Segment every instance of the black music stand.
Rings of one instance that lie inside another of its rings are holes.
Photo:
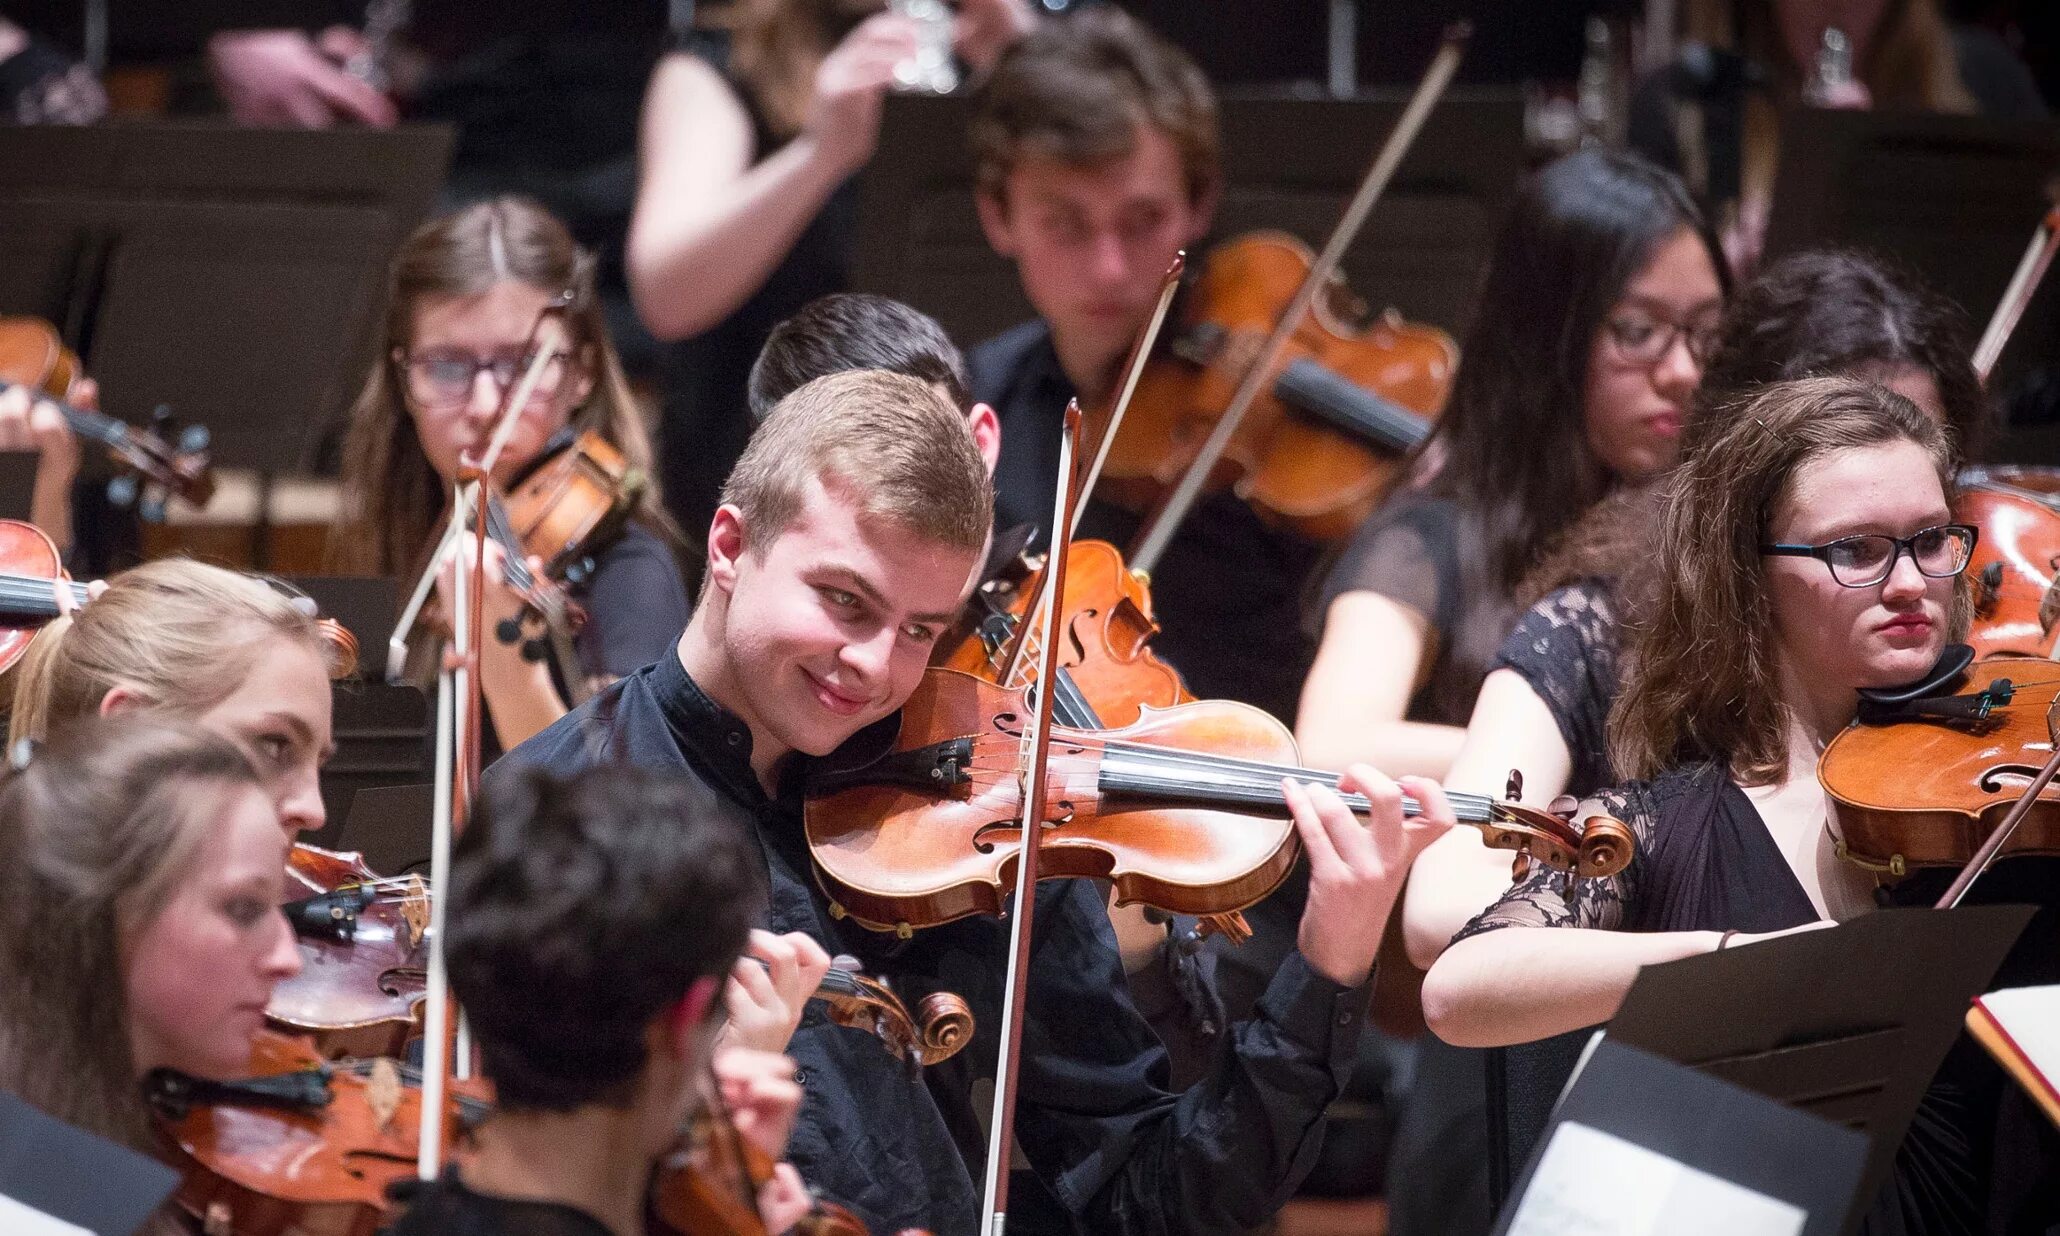
[[[12,1094],[0,1092],[0,1231],[36,1236],[82,1228],[99,1236],[131,1236],[178,1184],[179,1173],[154,1159],[45,1114]]]
[[[1010,263],[991,252],[980,229],[973,199],[973,166],[965,135],[973,101],[967,96],[890,95],[877,154],[860,179],[853,286],[901,299],[937,317],[956,341],[968,346],[1033,316]],[[1521,98],[1511,91],[1454,90],[1438,105],[1342,267],[1354,288],[1377,308],[1393,305],[1410,318],[1457,331],[1467,318],[1495,230],[1525,165]],[[1220,237],[1263,228],[1291,231],[1315,247],[1325,239],[1405,104],[1403,93],[1336,99],[1235,92],[1222,99],[1222,155],[1226,186],[1214,231]]]
[[[1615,1042],[1639,1048],[1868,1135],[1872,1142],[1856,1199],[1838,1230],[1851,1233],[1884,1180],[1920,1099],[1957,1035],[1970,1002],[1985,986],[2034,912],[2027,906],[1977,906],[1950,910],[1883,910],[1840,925],[1642,969],[1606,1034]],[[1679,1097],[1654,1091],[1648,1102],[1678,1106]]]
[[[1859,1189],[1868,1154],[1866,1136],[1622,1043],[1602,1037],[1584,1059],[1511,1203],[1503,1209],[1493,1230],[1497,1236],[1527,1236],[1588,1230],[1673,1236],[1837,1236]],[[1601,1222],[1599,1229],[1583,1225],[1582,1218]]]
[[[1966,311],[1976,338],[1992,313],[2037,225],[2051,205],[2047,189],[2060,169],[2060,122],[2002,121],[1978,117],[1798,108],[1781,116],[1781,150],[1766,244],[1768,259],[1811,246],[1838,244],[1886,255],[1908,266]],[[2060,342],[2060,295],[2048,283],[2030,305],[1989,386],[2006,391]],[[2016,459],[2023,453],[2000,441],[1988,454],[1997,459]]]
[[[361,852],[371,870],[387,875],[400,875],[425,866],[429,862],[434,801],[433,783],[374,786],[359,790],[352,799],[336,848]]]
[[[221,124],[165,123],[0,127],[0,166],[24,171],[0,180],[0,228],[8,258],[0,267],[0,313],[36,315],[54,322],[100,383],[107,412],[127,421],[142,422],[159,403],[210,429],[216,464],[271,475],[305,468],[322,427],[346,409],[367,371],[390,254],[436,199],[454,139],[446,127],[296,131],[241,128]]]
[[[411,684],[393,685],[376,681],[337,683],[332,690],[336,752],[323,771],[320,784],[328,822],[305,840],[327,848],[345,848],[343,841],[359,792],[386,787],[416,785],[433,777],[433,715],[423,690]],[[374,647],[383,652],[384,642]]]

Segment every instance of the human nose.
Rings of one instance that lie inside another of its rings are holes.
[[[867,639],[849,641],[844,646],[842,659],[847,666],[867,681],[874,681],[886,673],[896,642],[896,629],[883,623]]]
[[[1678,330],[1673,333],[1666,348],[1654,367],[1652,380],[1655,390],[1670,401],[1684,406],[1694,394],[1702,375],[1702,365],[1690,347],[1688,331]]]
[[[275,984],[292,978],[300,973],[303,964],[294,932],[283,912],[276,911],[269,917],[272,925],[271,939],[262,959],[261,968],[268,981]]]
[[[1883,599],[1898,598],[1913,598],[1923,595],[1927,587],[1927,579],[1918,568],[1914,548],[1907,545],[1898,545],[1888,573],[1882,584]]]
[[[277,804],[279,816],[290,837],[322,827],[326,820],[326,809],[320,792],[319,771],[311,766],[289,774]]]
[[[1092,241],[1090,271],[1098,283],[1115,284],[1124,281],[1129,271],[1128,253],[1122,235],[1114,229],[1100,229],[1094,233]]]

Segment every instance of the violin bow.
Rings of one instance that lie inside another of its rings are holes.
[[[1957,907],[1971,886],[2002,852],[2010,838],[2060,770],[2060,696],[2048,706],[2047,724],[2053,752],[2001,821],[1957,875],[1933,907],[1948,910]]]
[[[574,298],[569,290],[540,310],[530,332],[531,359],[519,382],[504,391],[494,431],[480,460],[461,469],[454,492],[450,518],[390,646],[389,676],[397,678],[395,648],[404,661],[407,638],[460,532],[476,527],[473,560],[453,574],[451,655],[439,665],[430,885],[438,893],[448,888],[451,844],[468,813],[478,785],[482,699],[473,659],[482,639],[486,528],[482,519],[490,474],[557,347],[564,342],[563,312]],[[425,1008],[422,1107],[417,1154],[418,1175],[433,1180],[441,1170],[444,1095],[454,1062],[446,1056],[450,1003],[444,947],[447,899],[439,894],[431,898]],[[461,1017],[455,1065],[461,1078],[469,1073],[467,1036]]]
[[[2008,340],[2027,309],[2060,247],[2060,204],[2055,204],[2046,214],[2037,227],[1973,354],[1972,361],[1978,379],[1985,385]]]
[[[1262,390],[1293,334],[1338,267],[1456,71],[1471,29],[1462,21],[1448,28],[1438,53],[1299,288],[1252,361],[1225,410],[1172,491],[1153,514],[1127,558],[1132,568],[1151,574]]]
[[[996,1065],[994,1106],[990,1125],[984,1178],[981,1231],[987,1236],[1002,1236],[1008,1204],[1009,1167],[1013,1148],[1013,1134],[1036,891],[1039,874],[1042,820],[1046,809],[1048,785],[1047,771],[1053,692],[1041,689],[1034,697],[1034,719],[1026,728],[1025,750],[1020,769],[1022,825],[1003,1012],[1003,1032]],[[1054,528],[1070,528],[1080,494],[1075,471],[1082,416],[1076,401],[1065,410],[1065,427],[1060,449]],[[1048,627],[1058,621],[1070,538],[1054,536],[1039,600],[1030,625]],[[1039,683],[1056,682],[1061,640],[1045,638],[1042,646]]]

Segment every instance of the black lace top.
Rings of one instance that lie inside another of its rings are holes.
[[[1523,678],[1550,711],[1570,752],[1572,763],[1566,793],[1583,798],[1616,781],[1607,753],[1606,722],[1619,685],[1620,636],[1613,594],[1605,580],[1590,579],[1555,590],[1528,609],[1507,636],[1489,669],[1509,668]]]

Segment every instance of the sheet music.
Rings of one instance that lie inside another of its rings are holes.
[[[15,1236],[93,1236],[90,1230],[56,1218],[4,1195],[0,1195],[0,1231]]]
[[[1696,1169],[1608,1133],[1569,1120],[1556,1128],[1513,1218],[1508,1236],[1799,1236],[1808,1217],[1801,1208]]]

